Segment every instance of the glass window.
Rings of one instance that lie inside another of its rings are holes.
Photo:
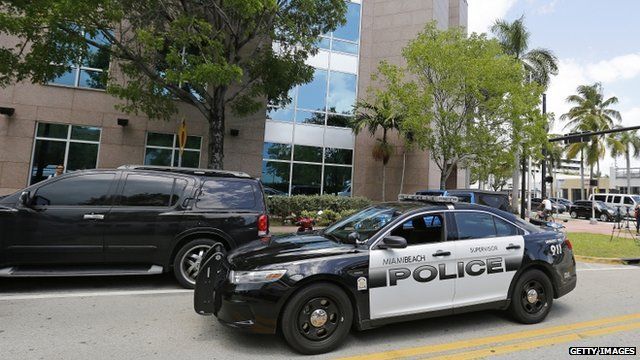
[[[179,146],[176,134],[166,134],[149,132],[147,135],[147,143],[145,151],[144,165],[167,166],[198,168],[200,167],[200,162],[202,138],[198,136],[188,136],[182,156],[180,156]]]
[[[289,188],[290,168],[291,164],[288,162],[283,162],[263,161],[262,174],[261,179],[262,183],[266,186],[283,192],[287,194],[289,193]]]
[[[330,38],[324,37],[320,37],[316,45],[319,48],[330,50],[330,43],[331,42]]]
[[[353,113],[353,109],[356,99],[357,78],[356,75],[332,71],[330,77],[328,102],[327,106],[329,112],[349,115]]]
[[[495,217],[494,218],[494,219],[496,231],[497,236],[511,236],[518,235],[519,233],[518,228],[517,228],[511,224],[499,218]]]
[[[611,202],[615,204],[619,204],[621,199],[621,196],[613,196]]]
[[[288,108],[269,107],[267,113],[267,119],[281,121],[285,121],[289,122],[293,121],[293,117],[294,113],[293,109],[289,108]]]
[[[294,152],[294,161],[315,162],[320,163],[322,162],[323,150],[321,147],[306,146],[300,145],[295,145]]]
[[[606,197],[608,196],[605,195],[594,195],[595,200],[600,201],[606,201]]]
[[[176,203],[178,196],[172,200],[175,179],[171,177],[164,177],[148,175],[138,175],[131,174],[127,176],[122,193],[119,197],[119,204],[123,206],[158,207],[167,207]],[[184,185],[181,187],[184,189]]]
[[[335,51],[358,55],[358,45],[354,43],[347,42],[334,39],[333,42],[333,46],[332,50]]]
[[[53,183],[45,184],[37,190],[34,199],[34,205],[41,206],[93,206],[108,205],[108,200],[109,190],[115,177],[114,173],[105,173],[101,174],[90,174],[71,177],[62,179]]]
[[[348,40],[355,42],[359,42],[360,30],[360,4],[349,2],[346,17],[346,23],[342,26],[334,31],[333,34],[334,38],[338,38]]]
[[[346,193],[351,183],[352,167],[332,166],[324,166],[324,185],[323,190],[324,194],[331,194]]]
[[[458,233],[458,239],[462,240],[471,239],[487,238],[496,236],[496,231],[492,215],[486,213],[474,212],[458,212],[454,214],[457,225]]]
[[[107,71],[109,67],[110,59],[110,52],[108,49],[100,48],[92,45],[88,45],[87,54],[80,59],[77,63],[68,64],[68,71],[57,77],[52,79],[51,83],[61,85],[99,89],[105,89],[107,84]],[[85,37],[101,45],[109,46],[109,42],[102,34],[102,32],[97,32],[93,34],[86,33]]]
[[[325,162],[328,163],[348,165],[352,165],[353,150],[349,149],[329,148],[325,148]]]
[[[325,101],[327,90],[327,70],[316,69],[313,80],[306,84],[300,86],[298,91],[297,108],[309,110],[325,111]]]
[[[98,153],[101,129],[96,127],[59,124],[37,123],[35,143],[32,159],[32,168],[29,183],[34,184],[50,177],[54,177],[56,167],[61,166],[67,171],[90,169],[97,168]]]
[[[422,215],[414,217],[391,231],[391,235],[403,237],[407,240],[408,245],[415,245],[438,242],[443,241],[443,219],[441,214],[430,214],[428,215]]]
[[[264,143],[263,148],[263,159],[291,160],[291,144],[269,143]]]
[[[291,194],[294,195],[313,195],[320,194],[321,186],[321,173],[322,167],[321,165],[299,164],[293,163],[293,170]]]
[[[340,115],[333,114],[329,113],[327,117],[327,126],[331,126],[340,127],[346,128],[349,127],[349,122],[351,121],[352,117]]]
[[[400,215],[401,213],[394,208],[379,206],[365,209],[328,227],[324,234],[332,239],[338,239],[343,243],[348,243],[350,234],[356,232],[358,240],[365,241],[375,234]]]
[[[313,112],[300,110],[296,110],[296,123],[302,123],[320,125],[325,125],[325,113]]]
[[[209,209],[254,209],[256,206],[256,200],[254,187],[250,182],[234,180],[206,180],[197,199],[197,207]]]

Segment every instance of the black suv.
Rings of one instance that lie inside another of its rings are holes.
[[[240,245],[267,235],[269,226],[263,189],[260,181],[243,173],[211,170],[144,166],[124,166],[117,169],[80,171],[52,178],[0,199],[0,277],[103,275],[129,275],[156,274],[172,270],[182,286],[193,289],[202,257],[212,246],[223,253]]]

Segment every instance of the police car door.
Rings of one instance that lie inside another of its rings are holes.
[[[407,248],[383,249],[375,245],[370,252],[369,290],[370,304],[370,319],[376,319],[452,308],[455,277],[454,272],[455,265],[454,242],[446,242],[444,216],[440,213],[424,213],[407,220],[384,235],[401,236],[407,240]],[[381,239],[377,244],[383,244]]]
[[[512,280],[522,261],[524,252],[524,240],[521,230],[507,221],[488,212],[468,211],[453,212],[458,232],[455,249],[459,270],[454,299],[454,308],[503,300],[507,298],[509,287]]]

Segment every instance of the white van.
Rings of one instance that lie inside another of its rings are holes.
[[[617,194],[609,193],[599,193],[590,195],[589,200],[593,200],[595,195],[595,200],[603,202],[617,210],[619,206],[622,214],[622,215],[626,215],[626,209],[628,209],[630,216],[633,216],[633,212],[635,207],[640,203],[640,195]]]

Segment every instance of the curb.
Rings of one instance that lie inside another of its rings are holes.
[[[574,255],[576,261],[589,262],[593,263],[616,264],[628,265],[631,264],[636,264],[640,263],[640,258],[610,258],[592,257],[588,256]]]

